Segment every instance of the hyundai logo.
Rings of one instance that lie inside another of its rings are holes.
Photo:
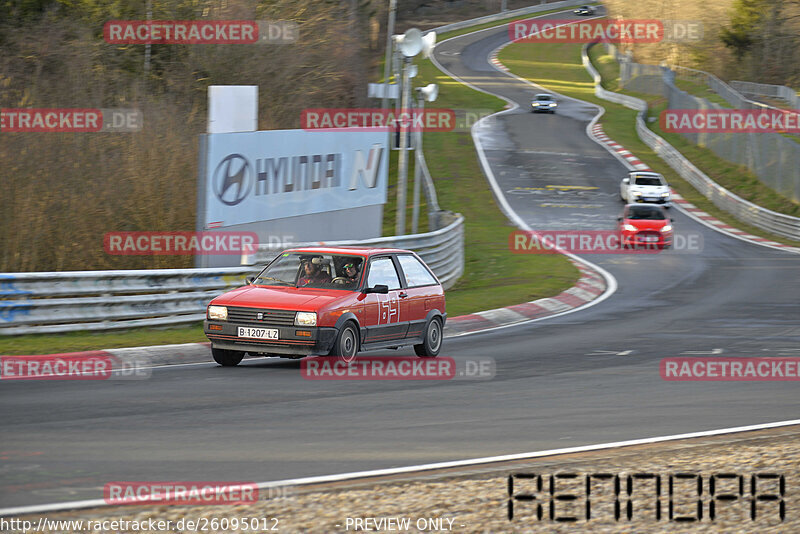
[[[251,168],[247,160],[241,154],[230,154],[220,162],[215,171],[213,179],[213,185],[214,191],[219,200],[223,203],[230,206],[237,205],[245,199],[251,190],[253,183]]]
[[[263,314],[262,312],[258,312],[257,315],[257,320],[263,320]]]

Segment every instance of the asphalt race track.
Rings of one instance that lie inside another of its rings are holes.
[[[4,382],[0,388],[0,457],[0,508],[101,497],[104,483],[117,480],[183,480],[266,481],[583,445],[794,419],[798,416],[800,392],[793,382],[665,382],[659,376],[659,361],[666,357],[708,352],[726,356],[798,356],[800,345],[800,256],[747,243],[716,232],[673,209],[676,232],[702,236],[702,251],[653,254],[597,255],[588,258],[616,276],[620,289],[598,306],[554,319],[446,340],[442,354],[458,360],[493,356],[498,372],[493,380],[409,381],[311,381],[301,378],[298,361],[253,360],[231,369],[213,363],[156,368],[149,380]],[[499,116],[480,136],[493,172],[513,209],[534,229],[613,228],[622,205],[616,193],[626,168],[583,133],[595,110],[591,105],[563,100],[555,116],[527,113],[530,97],[538,90],[492,68],[486,56],[508,38],[505,28],[455,38],[436,47],[436,59],[455,76],[518,103],[522,108]],[[379,352],[388,355],[414,355],[412,350]]]

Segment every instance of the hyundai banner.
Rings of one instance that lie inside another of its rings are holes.
[[[214,134],[207,135],[206,183],[201,185],[205,197],[204,228],[215,228],[381,204],[386,202],[388,167],[387,135],[384,131],[354,131],[321,132],[317,131],[283,130]]]

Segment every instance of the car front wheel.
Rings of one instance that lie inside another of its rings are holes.
[[[331,356],[336,356],[346,362],[350,362],[355,358],[358,351],[359,343],[359,339],[358,332],[355,326],[352,322],[347,322],[342,328],[337,337],[334,345],[329,354]]]
[[[244,352],[214,348],[212,348],[212,355],[215,361],[222,366],[235,366],[239,364],[243,358],[245,354]]]
[[[414,349],[417,356],[424,357],[434,357],[438,356],[442,343],[442,325],[441,320],[437,316],[429,322],[425,332],[424,340],[422,344],[414,345]]]

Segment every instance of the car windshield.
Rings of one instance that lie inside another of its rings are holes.
[[[638,176],[635,180],[635,185],[650,186],[659,186],[664,185],[662,181],[659,177],[651,176]]]
[[[552,97],[549,95],[545,94],[541,94],[536,96],[536,100],[541,101],[548,101],[552,100]]]
[[[664,213],[660,208],[652,206],[630,206],[627,217],[628,219],[649,220],[663,220],[667,218]]]
[[[285,252],[263,270],[253,281],[254,285],[340,289],[345,290],[353,290],[358,289],[363,268],[364,258],[360,256],[350,255],[337,255],[308,252]]]

